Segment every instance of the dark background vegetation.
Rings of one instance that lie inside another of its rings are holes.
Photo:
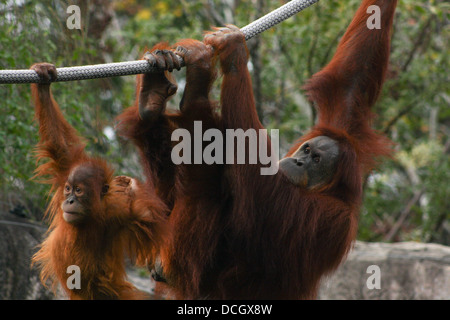
[[[450,196],[449,126],[450,122],[449,63],[449,3],[442,0],[424,1],[401,0],[397,9],[392,42],[390,70],[382,95],[375,108],[377,116],[374,126],[395,141],[395,155],[381,165],[367,180],[365,187],[365,201],[360,220],[359,239],[370,241],[415,241],[448,243]],[[278,0],[258,0],[136,1],[132,0],[46,1],[23,0],[11,1],[1,0],[0,5],[0,69],[27,69],[35,62],[50,61],[58,67],[135,60],[148,48],[161,41],[172,43],[183,38],[201,39],[204,30],[230,23],[242,27],[286,2]],[[250,66],[258,110],[264,126],[280,129],[282,153],[314,123],[315,114],[300,88],[310,76],[319,70],[328,62],[361,0],[322,0],[317,4],[248,42],[251,55]],[[48,186],[31,179],[36,165],[32,152],[38,138],[29,85],[0,85],[0,210],[40,221],[48,199]],[[108,159],[115,167],[116,173],[140,177],[140,167],[134,148],[114,136],[114,118],[134,100],[134,76],[115,78],[53,84],[53,93],[68,120],[88,142],[88,151]],[[70,30],[66,27],[67,7],[70,3],[79,5],[82,12],[82,30]],[[176,73],[181,94],[183,87],[183,71]],[[171,102],[175,108],[180,94]]]

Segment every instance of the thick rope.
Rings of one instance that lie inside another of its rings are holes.
[[[158,69],[150,61],[142,60],[133,61],[72,67],[57,68],[57,78],[51,81],[53,82],[70,81],[131,75],[154,72]],[[241,29],[247,40],[285,20],[315,3],[320,0],[292,0],[279,8],[264,16]],[[34,70],[0,70],[0,84],[27,83],[40,83],[40,78]]]

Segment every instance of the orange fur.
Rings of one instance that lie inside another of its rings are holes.
[[[338,167],[332,181],[321,189],[309,190],[292,184],[281,171],[272,176],[260,176],[261,164],[225,165],[184,165],[174,166],[169,157],[171,148],[170,134],[176,128],[193,129],[193,121],[201,120],[204,128],[233,129],[264,128],[257,117],[250,75],[247,69],[248,52],[242,35],[237,33],[221,34],[216,29],[205,38],[205,43],[214,47],[214,55],[204,46],[193,40],[183,40],[180,45],[186,47],[187,82],[180,112],[175,116],[160,112],[158,121],[146,122],[139,118],[137,101],[147,101],[151,97],[148,92],[138,91],[136,104],[119,117],[121,133],[133,141],[140,149],[145,171],[161,194],[171,195],[163,198],[169,205],[171,212],[169,220],[173,230],[171,240],[161,253],[162,266],[168,282],[166,289],[176,298],[195,299],[311,299],[316,297],[320,279],[336,269],[350,249],[356,236],[358,216],[362,199],[362,178],[374,166],[376,158],[387,153],[386,140],[370,127],[372,116],[370,110],[380,92],[388,62],[390,35],[397,0],[364,0],[342,40],[330,64],[314,76],[306,87],[309,96],[315,103],[319,112],[319,123],[294,146],[289,154],[298,149],[300,142],[323,134],[337,141],[340,155]],[[217,115],[208,96],[215,74],[211,62],[220,61],[223,77],[220,106],[221,114]],[[365,25],[367,7],[374,4],[382,9],[382,30],[369,30]]]
[[[41,164],[36,171],[38,177],[49,176],[47,182],[51,184],[53,196],[47,210],[47,218],[51,222],[46,238],[41,245],[39,251],[33,256],[32,263],[41,266],[41,281],[46,284],[50,281],[54,290],[60,285],[71,299],[140,299],[148,297],[126,280],[125,257],[140,265],[152,264],[167,234],[166,221],[167,208],[161,200],[157,198],[152,189],[134,180],[126,177],[113,177],[113,169],[103,160],[90,157],[84,152],[84,144],[70,125],[64,118],[50,91],[50,86],[45,84],[32,84],[32,92],[36,107],[36,117],[40,122],[39,131],[41,140],[38,146],[37,155],[38,162],[46,158],[50,161]],[[72,169],[78,166],[87,166],[95,168],[96,173],[92,185],[91,206],[88,221],[80,225],[72,225],[64,220],[61,205],[64,200],[64,186]],[[71,265],[79,266],[81,273],[81,289],[69,289],[67,285],[68,274],[66,269]],[[110,185],[107,193],[101,196],[101,185]]]

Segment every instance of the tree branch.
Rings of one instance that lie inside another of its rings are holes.
[[[410,104],[405,107],[395,116],[389,121],[383,130],[381,130],[384,134],[388,134],[388,133],[398,120],[406,114],[416,105],[417,101],[418,100],[414,100],[413,103]]]
[[[423,27],[420,31],[418,35],[418,36],[415,37],[416,39],[410,52],[409,53],[408,57],[405,62],[401,68],[401,72],[405,72],[412,61],[415,54],[418,49],[422,43],[426,35],[429,28],[434,17],[434,15],[431,15],[427,20]]]
[[[423,194],[425,190],[424,189],[420,189],[415,191],[412,198],[409,200],[406,206],[402,211],[398,219],[386,236],[385,235],[384,240],[390,242],[396,236],[404,222],[409,215],[414,205],[418,202],[420,198]]]

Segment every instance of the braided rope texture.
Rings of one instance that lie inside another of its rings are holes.
[[[57,68],[57,79],[52,80],[52,82],[70,81],[92,79],[148,73],[158,70],[151,61],[142,60],[132,61],[72,67]],[[244,27],[240,30],[245,34],[245,39],[248,40],[262,32],[287,19],[315,3],[320,0],[293,0]],[[34,70],[0,70],[0,84],[27,83],[40,83],[40,78]]]
[[[289,2],[277,9],[264,16],[244,27],[240,30],[245,34],[246,41],[258,34],[263,32],[268,29],[285,20],[286,20],[292,16],[319,1],[320,0],[294,0]]]

